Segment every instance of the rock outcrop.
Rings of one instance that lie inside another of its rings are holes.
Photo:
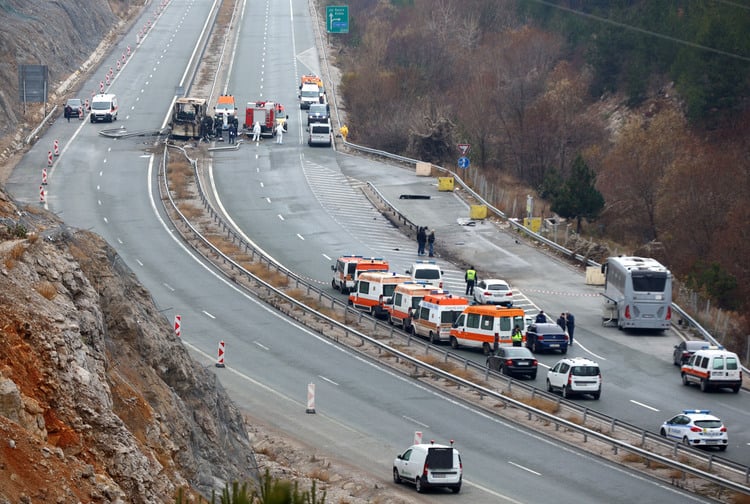
[[[177,486],[191,487],[206,495],[228,482],[258,477],[256,465],[242,417],[212,373],[192,360],[166,319],[157,310],[151,298],[109,245],[92,233],[69,228],[50,214],[17,208],[5,195],[0,194],[0,437],[0,502],[125,502],[140,503],[173,502]]]

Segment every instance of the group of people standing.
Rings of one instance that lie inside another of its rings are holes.
[[[276,144],[283,144],[284,125],[283,122],[278,122],[274,129],[276,136]],[[259,121],[256,121],[252,129],[253,136],[252,137],[252,141],[260,141],[262,129]]]
[[[429,253],[429,257],[434,257],[434,253],[435,233],[433,229],[428,229],[427,227],[419,226],[417,232],[418,254],[420,256],[424,256],[426,246],[428,246]]]

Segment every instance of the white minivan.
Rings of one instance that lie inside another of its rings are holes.
[[[325,123],[312,123],[309,127],[309,133],[308,144],[309,146],[318,145],[322,145],[331,146],[332,140],[332,136],[330,121]]]
[[[428,488],[435,487],[449,488],[454,494],[460,492],[462,481],[462,461],[459,451],[453,447],[451,442],[451,446],[431,443],[413,445],[395,458],[393,465],[393,479],[396,484],[406,481],[414,484],[417,492],[422,493]]]
[[[100,121],[112,122],[117,120],[117,116],[119,108],[116,95],[107,93],[102,93],[94,96],[91,102],[90,122],[93,123]]]

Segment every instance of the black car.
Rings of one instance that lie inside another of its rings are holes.
[[[327,123],[330,117],[330,111],[328,103],[319,104],[311,104],[308,111],[308,118],[307,122],[308,126],[313,123]]]
[[[558,325],[554,323],[536,323],[528,326],[526,337],[526,346],[534,353],[546,350],[559,350],[562,354],[566,354],[568,349],[569,338],[565,331]]]
[[[82,111],[83,107],[83,103],[81,99],[76,98],[72,98],[67,100],[64,109],[64,118],[83,118],[83,114]]]
[[[674,346],[673,359],[674,366],[680,366],[688,361],[695,351],[708,347],[707,341],[683,341],[679,344]]]
[[[510,376],[526,376],[532,379],[536,379],[538,362],[530,351],[524,347],[503,346],[498,348],[497,352],[493,355],[488,356],[486,363],[488,368]]]

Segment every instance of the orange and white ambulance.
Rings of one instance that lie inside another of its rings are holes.
[[[377,318],[384,319],[388,318],[388,313],[385,308],[386,299],[393,296],[395,289],[398,284],[410,281],[410,277],[392,272],[364,272],[359,275],[356,282],[355,288],[349,296],[348,304],[358,309],[364,310],[370,313]]]
[[[405,330],[410,330],[411,321],[418,308],[420,302],[427,294],[438,294],[444,291],[435,288],[430,283],[410,281],[396,285],[393,296],[385,300],[385,308],[388,313],[389,322],[393,325],[399,325]]]
[[[523,334],[525,327],[524,309],[490,305],[475,305],[466,307],[454,324],[450,331],[450,345],[455,349],[461,346],[482,349],[485,355],[489,355],[496,345],[512,345],[511,335],[517,324]]]
[[[449,340],[451,327],[457,319],[469,305],[468,299],[445,292],[426,295],[420,302],[417,311],[412,319],[410,329],[412,333],[427,338],[432,344]]]
[[[385,259],[372,257],[367,258],[360,255],[346,255],[338,258],[336,264],[331,266],[333,273],[332,283],[331,284],[334,289],[340,290],[342,294],[346,294],[354,289],[357,278],[361,273],[377,271],[386,272],[389,270],[389,263]]]

